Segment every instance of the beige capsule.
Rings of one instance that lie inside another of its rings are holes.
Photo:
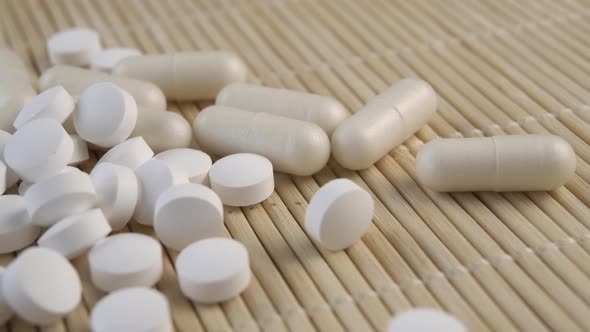
[[[372,99],[360,110],[345,120],[341,124],[332,135],[332,151],[335,158],[343,167],[353,170],[358,170],[368,168],[393,149],[401,144],[429,121],[435,113],[437,108],[437,94],[427,82],[413,78],[407,78],[399,81]]]
[[[146,55],[126,58],[119,62],[113,70],[113,74],[152,82],[161,88],[168,99],[173,100],[212,100],[224,86],[234,82],[245,82],[247,75],[247,68],[244,62],[235,54],[224,51],[213,51],[211,52],[186,52],[156,55]]]
[[[12,124],[20,111],[26,104],[31,99],[37,94],[32,83],[27,67],[18,55],[10,49],[0,49],[0,130],[6,131],[12,134],[15,129]]]
[[[216,105],[233,107],[254,112],[262,112],[269,113],[314,123],[323,129],[330,136],[338,125],[351,115],[348,110],[339,102],[333,98],[310,93],[292,90],[267,87],[249,84],[237,83],[233,83],[223,88],[216,97]]]
[[[62,85],[72,96],[78,96],[89,86],[99,82],[110,82],[115,84],[126,91],[133,96],[137,104],[148,108],[161,109],[166,109],[166,99],[162,91],[156,86],[150,82],[121,77],[111,75],[101,72],[63,65],[56,65],[45,71],[41,76],[38,83],[41,91],[57,85]]]
[[[130,136],[131,137],[141,136],[155,153],[177,148],[186,148],[191,144],[193,131],[190,124],[181,114],[174,112],[156,109],[139,108],[136,125]]]
[[[9,76],[2,76],[0,73],[0,130],[12,133],[15,131],[13,123],[21,109],[37,94],[28,79],[23,77]]]
[[[544,191],[554,189],[562,185],[574,176],[576,167],[576,155],[570,144],[558,136],[550,135],[510,135],[480,138],[467,138],[439,139],[431,142],[422,147],[418,154],[416,164],[418,180],[425,186],[435,191],[448,192],[481,191]]]
[[[286,173],[303,176],[314,174],[323,168],[327,163],[330,153],[330,146],[329,139],[325,132],[315,124],[265,113],[256,113],[224,106],[215,105],[204,109],[195,119],[193,125],[197,141],[201,147],[210,152],[219,156],[224,156],[237,153],[253,153],[261,155],[269,159],[272,163],[275,170]]]

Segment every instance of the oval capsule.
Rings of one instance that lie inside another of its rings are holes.
[[[351,115],[342,104],[333,98],[320,95],[285,89],[280,89],[241,83],[233,83],[223,88],[217,96],[215,104],[219,105],[233,107],[253,112],[260,112],[269,113],[314,123],[320,127],[330,136],[338,125]]]
[[[132,95],[138,105],[151,108],[162,109],[166,109],[166,99],[162,91],[152,83],[128,78],[114,76],[101,72],[63,65],[57,65],[45,71],[41,76],[38,83],[41,91],[57,85],[62,85],[71,95],[78,96],[87,88],[95,83],[104,82],[112,82]]]
[[[401,144],[429,121],[436,111],[437,105],[437,95],[430,85],[424,81],[413,78],[408,78],[400,81],[369,101],[363,108],[344,121],[332,135],[332,149],[334,157],[343,167],[353,170],[358,170],[368,168],[393,149]]]
[[[0,130],[2,130],[13,134],[15,130],[13,123],[20,111],[37,93],[26,78],[18,77],[4,77],[0,73]]]
[[[558,136],[550,135],[511,135],[480,138],[470,138],[438,139],[427,144],[419,151],[416,162],[418,180],[424,185],[436,191],[449,192],[478,191],[544,191],[554,189],[562,185],[574,176],[576,165],[576,155],[570,144]]]
[[[165,110],[144,108],[139,110],[136,124],[130,136],[131,137],[141,136],[152,150],[157,153],[168,150],[178,148],[186,148],[190,145],[192,138],[192,129],[190,124],[180,113]]]
[[[234,82],[242,82],[246,80],[247,68],[243,61],[235,54],[223,51],[214,51],[212,52],[185,52],[169,54],[136,56],[124,59],[112,70],[114,74],[148,81],[152,82],[161,88],[168,99],[173,100],[212,100],[224,86]]]
[[[0,49],[0,130],[12,133],[16,130],[12,125],[21,109],[37,94],[35,90],[26,66],[18,55],[10,49]]]
[[[18,76],[29,80],[29,82],[33,83],[31,74],[30,76],[27,67],[20,57],[14,51],[4,48],[0,48],[0,75],[5,76],[9,74]]]
[[[330,152],[329,138],[323,130],[315,124],[265,113],[256,113],[223,106],[210,106],[202,111],[196,118],[193,124],[197,140],[200,146],[214,154],[221,156],[238,153],[253,153],[261,155],[269,159],[272,163],[275,170],[286,173],[303,176],[313,174],[325,166],[328,160]]]

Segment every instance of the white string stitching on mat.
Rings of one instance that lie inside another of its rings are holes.
[[[507,27],[497,27],[493,29],[489,29],[483,32],[463,34],[457,37],[450,37],[434,40],[420,44],[414,48],[408,47],[404,47],[399,50],[391,48],[386,48],[380,51],[371,51],[359,56],[353,56],[340,59],[330,62],[319,62],[301,67],[296,69],[277,72],[271,72],[260,76],[261,79],[272,78],[279,78],[285,76],[295,76],[318,71],[325,70],[334,69],[351,65],[365,63],[369,60],[374,59],[379,59],[391,57],[399,57],[402,55],[410,55],[439,48],[446,48],[450,46],[459,45],[463,42],[467,41],[472,42],[481,42],[482,40],[514,34],[536,29],[540,26],[552,26],[558,23],[564,23],[576,21],[590,15],[590,9],[572,13],[555,15],[541,20],[534,20]]]
[[[533,116],[525,116],[519,119],[510,121],[504,124],[499,124],[495,123],[481,128],[473,128],[468,132],[473,136],[485,136],[485,132],[493,130],[505,130],[516,127],[523,129],[525,124],[531,122],[537,122],[541,124],[547,120],[556,120],[563,115],[577,113],[581,114],[590,112],[590,105],[580,105],[576,111],[568,108],[563,108],[556,112],[548,112],[544,114]],[[448,137],[455,138],[465,137],[463,133],[457,131],[448,135]]]
[[[388,293],[393,292],[407,291],[412,288],[420,286],[425,287],[436,282],[446,280],[450,282],[457,277],[463,274],[470,274],[484,267],[498,267],[502,264],[520,259],[530,255],[543,256],[547,251],[557,250],[570,245],[579,244],[590,240],[590,232],[579,236],[577,238],[567,237],[554,242],[547,242],[537,246],[536,248],[524,247],[509,254],[503,252],[492,256],[488,259],[484,258],[477,259],[464,265],[460,265],[446,269],[446,271],[435,271],[428,273],[421,277],[403,280],[398,283],[392,283],[376,286],[374,290],[365,291],[350,295],[346,294],[337,296],[331,299],[327,299],[327,303],[312,304],[306,309],[300,306],[295,306],[284,310],[279,314],[272,314],[264,315],[260,320],[249,320],[236,323],[233,328],[237,331],[245,329],[255,324],[262,328],[268,327],[277,321],[286,321],[297,315],[302,315],[310,317],[322,311],[332,311],[341,305],[353,303],[357,304],[368,298],[384,298]]]

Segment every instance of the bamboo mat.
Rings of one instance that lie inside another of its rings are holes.
[[[89,26],[98,30],[106,47],[135,47],[149,53],[195,50],[228,49],[240,54],[249,65],[251,82],[333,96],[354,112],[373,96],[403,76],[418,76],[430,82],[441,97],[437,116],[423,129],[372,167],[357,173],[345,170],[333,161],[314,177],[276,176],[276,192],[261,204],[245,208],[226,208],[225,219],[227,234],[248,246],[254,276],[251,285],[239,298],[217,305],[195,305],[181,296],[173,267],[176,252],[166,252],[163,278],[156,287],[170,299],[176,331],[360,331],[383,330],[392,315],[414,306],[440,307],[461,318],[472,331],[577,331],[590,329],[590,91],[590,1],[564,0],[411,1],[397,0],[260,0],[228,1],[206,0],[0,0],[0,47],[10,47],[23,56],[36,76],[49,66],[44,41],[56,31],[73,26]],[[423,144],[438,137],[481,136],[551,132],[564,138],[574,147],[578,157],[577,176],[565,186],[552,192],[436,194],[416,182],[415,155]],[[302,229],[306,205],[319,186],[337,177],[348,177],[374,194],[377,214],[363,241],[344,251],[328,252],[308,237]],[[90,308],[103,296],[90,282],[85,256],[74,261],[84,284],[83,303],[59,324],[42,331],[87,331]],[[191,121],[206,104],[172,104],[168,106]],[[32,331],[36,329],[15,318],[0,331]],[[153,235],[153,230],[132,222],[129,230]],[[0,256],[0,266],[9,263],[13,255]],[[92,162],[82,166],[88,171]]]

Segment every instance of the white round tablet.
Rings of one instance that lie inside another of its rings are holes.
[[[466,332],[468,331],[465,325],[460,321],[454,317],[442,311],[428,308],[417,308],[401,312],[393,318],[388,327],[388,332],[427,332],[431,331],[444,332]]]
[[[82,138],[77,135],[69,135],[73,143],[73,152],[69,165],[78,165],[88,160],[89,158],[89,153],[87,143]]]
[[[127,167],[133,170],[135,170],[144,163],[149,160],[154,156],[154,152],[152,150],[142,137],[133,137],[115,146],[105,153],[96,164],[107,162]]]
[[[13,125],[17,130],[25,124],[33,120],[41,118],[50,118],[62,124],[74,110],[75,104],[73,97],[65,90],[63,86],[59,85],[48,89],[42,92],[30,100],[19,113],[14,122]]]
[[[5,146],[7,143],[12,137],[10,133],[0,130],[0,161],[4,162],[5,164],[4,153]],[[20,180],[14,171],[7,165],[6,166],[8,167],[7,171],[6,182],[6,186],[9,188],[13,186]]]
[[[14,314],[14,312],[10,307],[6,301],[3,294],[1,286],[5,270],[3,267],[0,267],[0,326],[1,326],[7,322]]]
[[[19,184],[18,189],[18,194],[22,196],[24,196],[26,192],[32,185],[32,183],[23,181]]]
[[[196,302],[205,303],[213,303],[228,300],[238,295],[247,288],[251,275],[247,248],[239,242],[229,238],[210,238],[193,243],[185,248],[178,256],[175,264],[181,290],[185,296]]]
[[[27,210],[26,200],[22,197],[17,195],[4,195],[0,197],[0,253],[10,253],[24,248],[33,243],[38,236],[41,229],[31,223],[31,218]]]
[[[58,32],[51,36],[47,42],[47,47],[51,64],[65,64],[75,66],[85,66],[89,65],[93,56],[101,50],[101,46],[98,33],[93,30],[85,28],[73,28]]]
[[[180,184],[172,187],[163,192],[156,202],[154,224],[154,229],[159,239],[167,246],[175,250],[180,251],[193,242],[206,238],[222,236],[224,228],[223,206],[221,200],[211,189],[199,184]]]
[[[162,248],[159,242],[151,237],[146,235],[134,233],[123,233],[111,236],[99,242],[93,247],[88,256],[89,267],[92,281],[97,288],[107,292],[129,287],[140,286],[150,287],[155,285],[161,278],[163,269],[162,256]]]
[[[133,130],[137,120],[137,106],[135,101],[130,94],[113,83],[107,82],[93,84],[83,91],[78,100],[77,108],[74,113],[74,125],[78,135],[88,142],[103,147],[111,147],[120,143],[127,139]]]
[[[306,210],[305,227],[308,233],[325,247],[331,250],[340,250],[350,246],[359,240],[366,231],[373,217],[374,211],[374,201],[368,192],[348,179],[337,179],[327,183],[318,190],[312,198]]]
[[[75,258],[82,254],[92,247],[95,243],[104,238],[111,232],[111,228],[106,218],[100,209],[91,209],[91,210],[67,217],[61,220],[51,227],[39,238],[37,242],[39,246],[52,249],[70,259]]]
[[[211,188],[218,194],[224,204],[231,206],[246,206],[260,203],[271,195],[274,189],[274,180],[272,164],[267,158],[259,155],[247,153],[240,153],[227,156],[216,161],[210,169],[209,176]]]
[[[96,165],[89,175],[94,185],[97,196],[97,205],[103,212],[107,218],[113,230],[118,230],[126,226],[133,214],[137,204],[139,192],[139,186],[137,178],[134,172],[127,167],[106,162]]]
[[[91,69],[104,72],[111,73],[112,69],[122,60],[129,57],[142,55],[142,52],[136,49],[130,48],[111,48],[109,49],[105,49],[95,54],[92,58],[91,65]]]
[[[52,175],[56,174],[64,168],[71,159],[73,152],[73,143],[70,137],[60,124],[55,120],[46,118],[42,118],[28,122],[19,129],[15,133],[5,146],[4,153],[5,163],[22,179],[29,182],[35,182]]]
[[[70,167],[63,172],[43,180],[34,184],[26,191],[24,196],[28,204],[28,210],[32,217],[32,222],[37,225],[47,227],[52,225],[64,218],[87,210],[93,207],[96,202],[96,193],[92,182],[89,175],[74,168]]]
[[[209,155],[201,151],[188,148],[178,148],[161,152],[154,157],[166,161],[172,168],[180,174],[187,177],[190,182],[198,184],[209,185],[209,171],[212,165],[212,161]]]
[[[140,184],[140,193],[138,202],[134,214],[136,221],[145,225],[153,225],[154,212],[156,201],[160,194],[174,185],[188,182],[187,178],[179,175],[165,162],[159,159],[151,159],[135,170],[136,174]]]
[[[159,292],[153,289],[137,287],[120,290],[108,295],[95,304],[90,316],[90,323],[92,332],[173,332],[173,324],[168,300]]]
[[[72,265],[59,253],[47,248],[32,247],[21,253],[6,269],[2,283],[2,289],[6,301],[13,310],[22,318],[34,324],[46,326],[53,324],[76,308],[81,299],[82,287],[78,274]]]

